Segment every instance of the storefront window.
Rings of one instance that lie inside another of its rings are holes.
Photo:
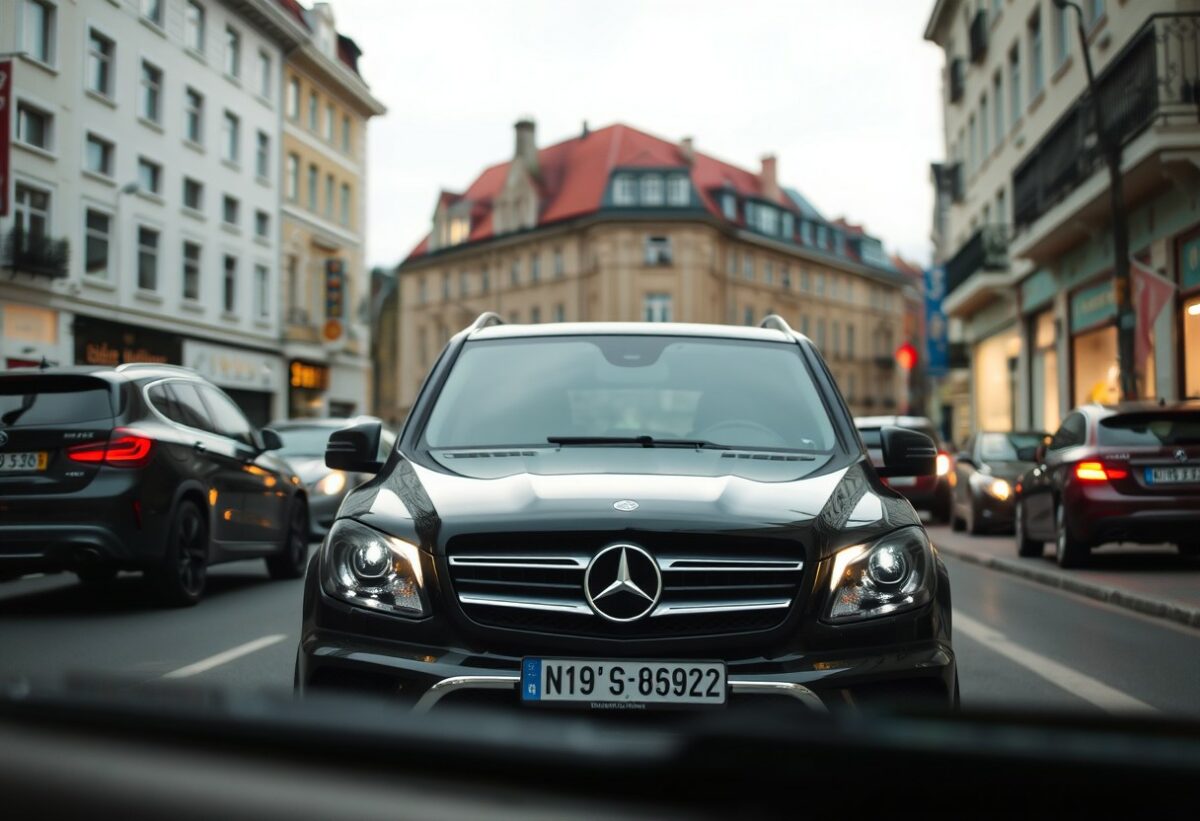
[[[1033,351],[1030,359],[1032,404],[1031,425],[1035,430],[1056,430],[1060,423],[1059,398],[1059,371],[1057,357],[1055,320],[1053,311],[1045,311],[1035,318],[1033,328]]]
[[[1116,327],[1110,325],[1077,335],[1072,339],[1072,352],[1074,379],[1074,399],[1076,405],[1095,403],[1111,404],[1120,401],[1117,335]]]
[[[1020,351],[1020,339],[1017,329],[1013,328],[990,337],[976,344],[974,355],[973,372],[975,384],[976,430],[1003,431],[1012,431],[1014,417],[1013,406],[1015,394],[1014,385],[1017,358]]]
[[[1183,330],[1184,386],[1186,398],[1200,398],[1200,293],[1183,300]]]

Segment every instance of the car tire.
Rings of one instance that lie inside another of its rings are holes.
[[[308,558],[308,543],[310,528],[307,506],[303,498],[296,498],[290,508],[287,527],[279,553],[265,559],[270,578],[279,580],[300,578],[304,575]]]
[[[74,572],[82,584],[93,586],[99,586],[111,583],[116,577],[119,569],[113,566],[101,565],[77,568]]]
[[[1070,532],[1070,528],[1066,518],[1064,507],[1061,502],[1056,505],[1056,532],[1055,551],[1057,564],[1064,568],[1075,568],[1085,566],[1090,556],[1090,546],[1074,537]]]
[[[1034,558],[1041,557],[1044,552],[1044,543],[1027,537],[1024,521],[1023,503],[1017,499],[1014,514],[1014,531],[1018,556],[1026,558]]]
[[[956,514],[954,514],[951,519],[951,529],[955,532],[963,532],[966,528],[966,523],[964,519]]]
[[[161,601],[170,606],[193,606],[200,600],[206,587],[209,552],[209,529],[207,520],[199,505],[189,499],[179,503],[172,519],[161,564],[148,574]]]

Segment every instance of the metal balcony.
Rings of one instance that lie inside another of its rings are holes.
[[[30,234],[18,227],[13,227],[4,238],[0,267],[8,269],[13,272],[58,279],[68,277],[69,245],[66,239],[53,239],[39,232]]]
[[[996,271],[1006,271],[1009,263],[1007,250],[1008,240],[1008,227],[1001,225],[984,225],[974,233],[945,265],[946,277],[946,295],[951,294],[977,272]]]
[[[1102,126],[1123,147],[1152,125],[1200,124],[1200,13],[1153,14],[1097,79],[1104,118]],[[1014,226],[1018,232],[1036,221],[1090,177],[1104,161],[1093,128],[1090,98],[1085,95],[1073,104],[1013,172]]]

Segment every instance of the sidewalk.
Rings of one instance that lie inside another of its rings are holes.
[[[1043,558],[1018,558],[1013,535],[977,536],[954,532],[947,526],[931,526],[927,529],[934,546],[946,555],[1149,615],[1163,618],[1194,627],[1200,627],[1200,561],[1186,559],[1177,553],[1173,546],[1107,545],[1093,551],[1091,565],[1085,569],[1063,570],[1053,560],[1053,546],[1048,543]]]

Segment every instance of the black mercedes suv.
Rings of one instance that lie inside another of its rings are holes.
[[[330,468],[376,474],[349,495],[307,574],[296,673],[297,689],[364,688],[408,701],[421,712],[441,703],[478,702],[616,709],[765,703],[773,699],[821,711],[835,705],[958,703],[948,576],[911,505],[879,477],[934,474],[936,445],[919,432],[886,426],[881,432],[882,465],[873,467],[829,371],[812,343],[772,315],[758,328],[671,324],[564,324],[509,326],[487,313],[449,342],[427,379],[388,459],[378,462],[379,423],[359,424],[332,434],[325,455]]]
[[[287,464],[269,452],[282,444],[271,429],[255,430],[228,395],[188,368],[150,364],[125,364],[114,368],[78,367],[0,371],[0,579],[37,571],[75,571],[86,583],[108,580],[120,570],[144,571],[165,603],[188,606],[202,598],[210,563],[263,556],[273,578],[299,578],[307,563],[309,525],[304,485]]]

